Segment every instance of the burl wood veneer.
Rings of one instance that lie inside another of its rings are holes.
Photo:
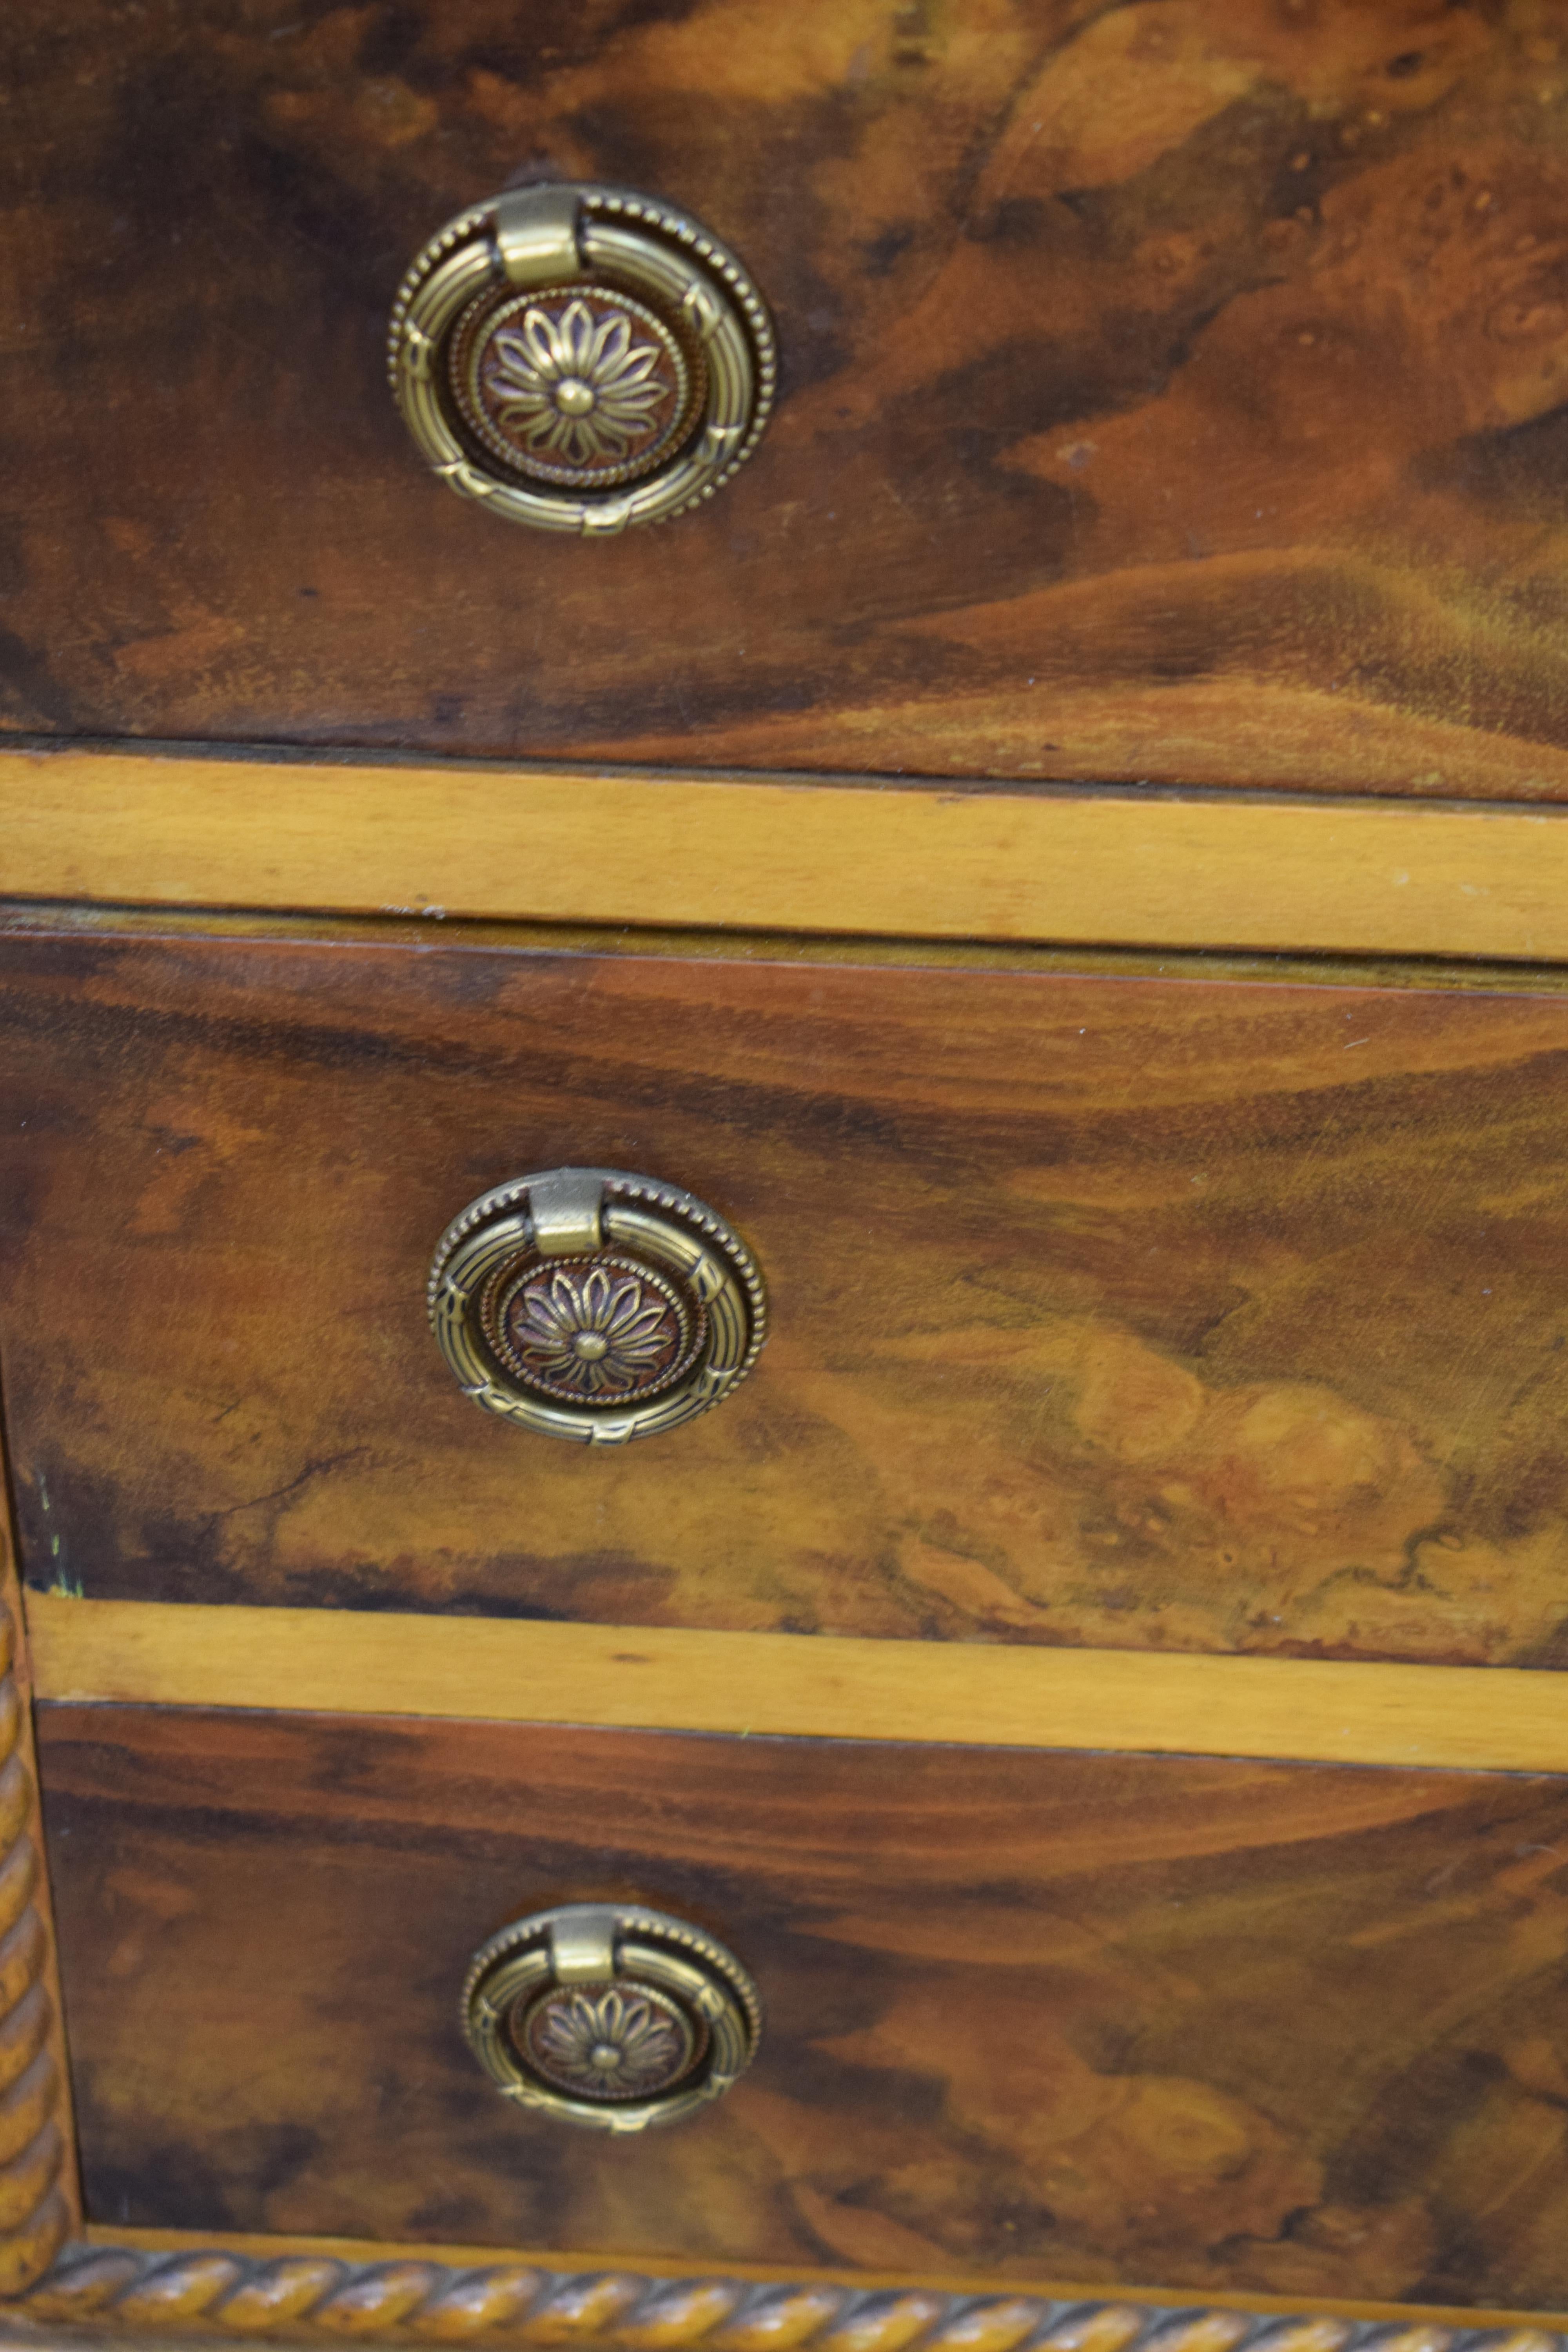
[[[1568,999],[1546,984],[1480,992],[658,955],[33,934],[0,940],[5,1369],[26,1580],[87,1596],[473,1612],[603,1622],[1559,1664],[1568,1549]],[[757,1372],[730,1403],[669,1436],[595,1452],[513,1431],[463,1399],[425,1325],[428,1255],[448,1218],[490,1183],[561,1163],[618,1166],[684,1184],[733,1222],[765,1269],[773,1329]]]
[[[0,29],[10,256],[5,353],[4,723],[14,730],[378,745],[940,773],[1173,780],[1562,799],[1568,792],[1564,531],[1568,524],[1568,12],[1560,0],[1155,0],[1106,8],[1089,0],[715,0],[649,10],[624,0],[385,0],[336,6],[293,0],[9,0]],[[552,542],[476,514],[426,478],[392,409],[382,365],[385,315],[405,262],[445,218],[523,173],[639,186],[689,206],[743,255],[778,315],[784,401],[759,457],[710,510],[606,547]]]
[[[565,2247],[585,2256],[750,2261],[1553,2309],[1568,2299],[1568,2173],[1563,2165],[1568,1783],[1555,1780],[421,1723],[46,1705],[40,1748],[89,2215],[99,2224]],[[525,2117],[501,2102],[461,2042],[456,2000],[469,1951],[507,1917],[550,1902],[603,1896],[650,1899],[721,1932],[759,1979],[768,2022],[752,2073],[702,2118],[627,2144]]]

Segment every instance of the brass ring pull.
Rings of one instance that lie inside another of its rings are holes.
[[[475,1954],[462,1993],[462,2022],[470,2045],[503,2094],[522,2106],[592,2128],[626,2134],[679,2120],[729,2089],[754,2055],[762,2023],[760,2000],[750,1975],[721,1944],[676,1918],[641,1908],[574,1905],[531,1916],[501,1929]]]
[[[698,223],[654,198],[594,185],[557,184],[511,191],[455,217],[426,245],[405,277],[392,312],[388,366],[402,415],[432,468],[455,489],[514,522],[594,538],[669,519],[713,495],[754,449],[775,396],[776,352],[771,320],[759,293],[738,259]]]
[[[673,1428],[723,1401],[750,1371],[765,1338],[766,1297],[757,1265],[729,1224],[679,1188],[616,1171],[567,1168],[529,1176],[492,1189],[467,1207],[442,1235],[432,1266],[427,1297],[432,1326],[450,1368],[474,1402],[527,1429],[581,1443],[622,1444]]]

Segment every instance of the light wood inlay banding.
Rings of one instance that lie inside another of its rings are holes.
[[[1568,1771],[1568,1729],[1557,1675],[1545,1672],[1005,1647],[284,1609],[100,1601],[29,1592],[26,1606],[37,1688],[43,1698],[552,1722],[650,1728],[1189,1753],[1464,1769]]]
[[[969,789],[786,777],[722,777],[475,765],[332,763],[68,751],[0,753],[0,892],[25,898],[521,919],[552,922],[695,926],[911,937],[1549,960],[1568,955],[1568,814],[1514,806],[1426,805],[1029,787]]]

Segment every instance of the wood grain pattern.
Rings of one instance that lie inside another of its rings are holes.
[[[0,1205],[12,1269],[4,1321],[27,1580],[104,1597],[439,1610],[632,1623],[1531,1664],[1558,1662],[1567,1523],[1568,1244],[1561,993],[1361,990],[574,954],[66,937],[0,945],[8,1125]],[[534,1443],[475,1412],[452,1385],[422,1319],[426,1256],[450,1214],[491,1182],[563,1162],[629,1167],[683,1183],[733,1221],[767,1271],[774,1330],[758,1375],[721,1412],[621,1454]]]
[[[1568,820],[1558,811],[1113,793],[809,785],[809,779],[712,779],[434,765],[288,761],[60,750],[0,753],[0,889],[20,898],[545,921],[892,935],[909,940],[1026,941],[1568,961]]]
[[[358,7],[216,0],[13,0],[4,21],[12,442],[5,475],[8,718],[15,729],[780,765],[1562,797],[1568,789],[1563,629],[1568,20],[1559,0],[1278,6],[1274,1],[805,0],[787,12],[748,0],[654,10],[622,0],[368,0]],[[469,511],[421,475],[381,377],[383,323],[404,262],[445,217],[522,172],[638,184],[686,203],[740,249],[778,312],[785,402],[757,461],[709,512],[600,550],[523,538]]]
[[[1012,2352],[1026,2344],[1037,2352],[1444,2352],[1476,2335],[1467,2315],[1444,2313],[1457,2326],[1434,2326],[1394,2306],[1355,2318],[1321,2306],[1285,2320],[1258,2307],[1247,2312],[1119,2295],[1115,2304],[1070,2294],[1012,2293],[988,2297],[908,2286],[891,2293],[812,2280],[759,2282],[731,2275],[678,2283],[639,2265],[606,2276],[529,2263],[462,2263],[443,2247],[380,2261],[368,2248],[354,2261],[318,2244],[297,2250],[267,2239],[159,2249],[131,2242],[69,2247],[48,2276],[5,2315],[11,2340],[140,2336],[210,2335],[321,2344],[369,2334],[397,2343],[540,2347],[588,2341],[626,2352],[765,2352],[776,2345],[808,2352]],[[1562,2352],[1564,2340],[1551,2325],[1510,2317],[1486,2352]],[[1405,2321],[1394,2332],[1365,2324],[1384,2315]]]
[[[1261,1658],[605,1626],[394,1613],[99,1601],[34,1590],[25,1598],[36,1687],[43,1698],[576,1724],[720,1732],[1176,1753],[1443,1768],[1568,1772],[1568,1719],[1554,1676],[1521,1670]]]
[[[40,1708],[42,1769],[90,2217],[98,2223],[570,2247],[587,2258],[824,2263],[1006,2280],[1070,2277],[1210,2291],[1556,2308],[1568,2290],[1563,2146],[1567,1784],[1559,1780],[565,1730],[54,1706]],[[721,1932],[757,1977],[769,2014],[759,2060],[705,2117],[638,2146],[531,2123],[500,2102],[460,2042],[453,2004],[468,1951],[505,1917],[555,1899],[610,1895],[652,1900]]]

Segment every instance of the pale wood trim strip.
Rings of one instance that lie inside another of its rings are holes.
[[[1377,2352],[1451,2352],[1451,2330],[1509,2329],[1487,2352],[1568,2352],[1556,2319],[1500,2310],[1154,2290],[804,2269],[781,2278],[777,2266],[613,2259],[321,2239],[90,2228],[23,2303],[11,2307],[30,2329],[61,2326],[110,2339],[137,2336],[340,2342],[347,2336],[381,2342],[500,2347],[601,2345],[606,2352],[762,2352],[780,2345],[808,2352],[1241,2352],[1262,2337],[1271,2352],[1359,2352],[1369,2326],[1394,2321],[1404,2332],[1377,2337]]]
[[[360,913],[418,913],[571,923],[777,929],[920,938],[1530,959],[1568,958],[1568,810],[1211,794],[1181,798],[1129,789],[891,787],[794,780],[582,773],[466,765],[377,765],[61,751],[0,752],[0,893],[13,897]]]
[[[1433,1768],[1568,1771],[1568,1711],[1561,1675],[1504,1668],[1457,1668],[594,1626],[427,1616],[111,1601],[26,1594],[35,1685],[40,1698],[570,1723],[594,1726],[1234,1756]]]

